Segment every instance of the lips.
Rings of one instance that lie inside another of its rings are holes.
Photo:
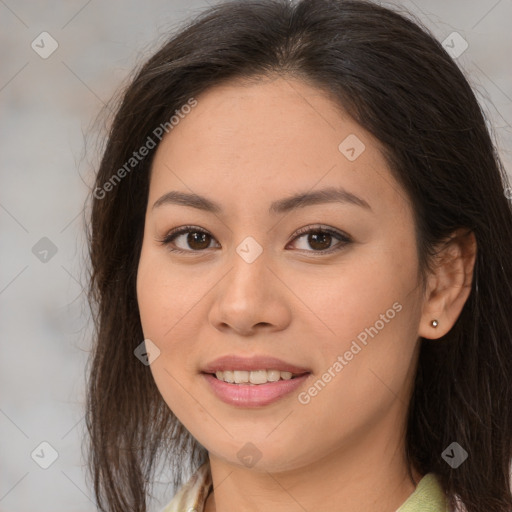
[[[266,369],[267,370],[275,370],[291,372],[294,376],[312,372],[310,369],[298,366],[270,356],[260,356],[244,357],[233,355],[226,355],[208,363],[202,370],[203,373],[213,374],[217,371],[234,370],[238,370],[253,371]]]
[[[207,373],[203,373],[202,376],[210,391],[216,397],[223,402],[231,406],[238,408],[260,408],[288,398],[302,386],[305,386],[306,382],[310,378],[310,373],[306,373],[295,378],[262,384],[233,384],[222,381]]]

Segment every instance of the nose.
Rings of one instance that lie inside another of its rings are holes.
[[[217,329],[224,332],[234,331],[240,336],[251,336],[261,331],[268,332],[280,331],[288,326],[291,320],[291,311],[289,301],[289,291],[271,267],[267,252],[264,250],[253,260],[254,254],[249,258],[240,249],[245,248],[242,243],[239,251],[234,253],[229,262],[230,269],[224,277],[215,288],[215,294],[209,314],[209,321]]]

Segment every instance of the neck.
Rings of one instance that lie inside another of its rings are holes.
[[[382,512],[394,512],[413,492],[422,475],[413,469],[413,480],[409,475],[404,454],[403,433],[399,429],[380,424],[364,433],[360,431],[335,450],[309,464],[290,464],[289,469],[274,472],[258,464],[250,469],[227,461],[210,454],[210,464],[214,489],[206,501],[205,512],[230,512],[234,510],[243,510],[249,512],[262,512],[271,509],[277,512],[295,512],[299,510],[318,510],[320,503],[322,509],[338,512],[359,512],[363,510],[378,510]]]

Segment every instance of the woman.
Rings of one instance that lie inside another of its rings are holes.
[[[174,471],[177,492],[164,511],[303,510],[441,511],[464,507],[468,512],[509,511],[512,506],[509,474],[512,449],[511,369],[512,351],[512,211],[505,195],[508,183],[475,96],[460,70],[432,35],[401,15],[370,2],[337,0],[267,1],[233,1],[213,7],[180,31],[141,67],[124,93],[111,129],[93,192],[89,239],[92,269],[90,295],[97,328],[88,393],[89,466],[100,511],[146,510],[146,497],[159,454]]]

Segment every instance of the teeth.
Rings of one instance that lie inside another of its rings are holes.
[[[234,373],[233,371],[223,371],[225,372],[220,371],[220,372],[216,372],[216,376],[222,380],[223,380],[226,382],[230,383],[234,383],[235,382]],[[223,374],[224,372],[223,379],[222,378],[222,372]],[[219,377],[219,373],[221,374],[221,377]]]
[[[290,372],[275,370],[270,370],[242,371],[234,370],[217,371],[215,374],[218,379],[226,382],[239,384],[243,383],[254,384],[263,384],[269,382],[274,382],[280,380],[288,380],[292,378],[292,373]]]
[[[249,381],[249,372],[247,371],[234,371],[234,379],[235,383],[239,384],[240,383],[245,383]]]

